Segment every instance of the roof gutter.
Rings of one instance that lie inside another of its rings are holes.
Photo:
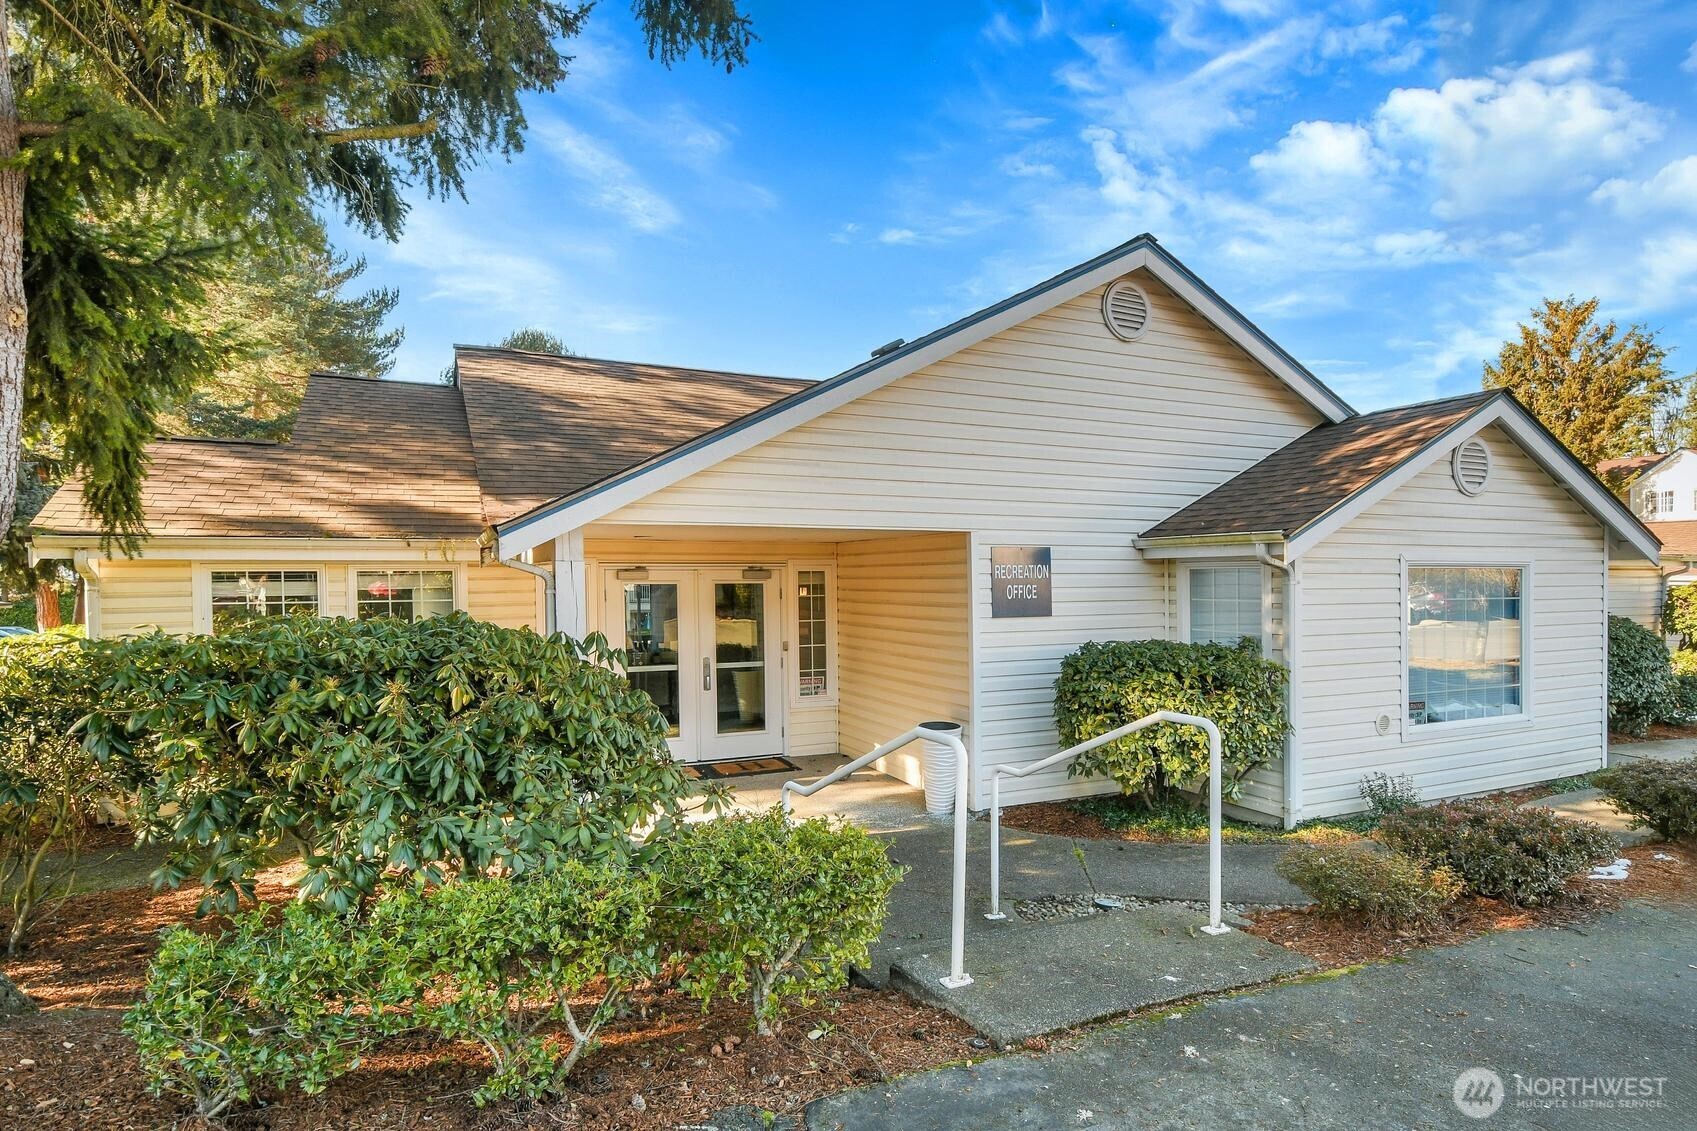
[[[524,561],[516,557],[501,558],[493,554],[484,539],[488,534],[487,530],[479,540],[483,545],[485,559],[532,575],[543,580],[545,590],[544,635],[552,635],[557,631],[556,578],[553,570]]]

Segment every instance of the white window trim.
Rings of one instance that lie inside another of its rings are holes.
[[[191,563],[191,614],[195,632],[199,634],[212,634],[211,572],[276,571],[285,570],[299,572],[310,570],[316,573],[318,616],[323,617],[336,615],[329,609],[327,577],[330,567],[326,563],[267,560],[248,561],[219,561],[215,562],[195,561]]]
[[[1265,565],[1253,558],[1223,559],[1180,562],[1176,580],[1177,590],[1177,637],[1180,642],[1192,643],[1190,607],[1190,572],[1198,569],[1253,568],[1259,571],[1261,583],[1261,650],[1264,657],[1268,655],[1273,641],[1273,596],[1271,572]]]
[[[365,572],[398,571],[440,572],[445,570],[453,573],[453,612],[468,612],[468,582],[465,564],[446,562],[407,562],[393,563],[378,561],[352,563],[347,567],[345,608],[341,614],[351,620],[358,620],[358,573]]]
[[[1489,555],[1439,558],[1409,557],[1401,557],[1398,612],[1401,661],[1400,702],[1396,718],[1400,719],[1399,732],[1403,744],[1416,744],[1479,731],[1487,732],[1524,730],[1535,726],[1534,699],[1534,571],[1532,561],[1494,558]],[[1511,715],[1414,725],[1409,720],[1409,697],[1411,688],[1408,607],[1411,568],[1513,568],[1521,571],[1521,651],[1520,664],[1521,712]]]
[[[788,562],[785,589],[780,595],[780,616],[784,618],[783,647],[782,652],[788,670],[786,680],[791,709],[837,707],[839,703],[841,671],[838,661],[837,596],[836,562],[828,559],[796,559]],[[827,694],[820,696],[804,697],[800,694],[799,617],[799,601],[796,594],[801,571],[821,571],[825,574],[826,596],[825,623],[826,636]]]

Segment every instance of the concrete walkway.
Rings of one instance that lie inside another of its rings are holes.
[[[1634,761],[1652,760],[1657,761],[1682,761],[1697,758],[1697,739],[1660,739],[1640,742],[1612,742],[1609,749],[1609,760],[1611,765]]]
[[[1655,1131],[1690,1128],[1697,1103],[1697,910],[1631,905],[1584,928],[1501,933],[1346,974],[1212,1000],[1188,1011],[1091,1032],[1049,1053],[1014,1055],[926,1073],[817,1101],[806,1110],[807,1128],[920,1131],[935,1128],[1145,1128],[1296,1127],[1328,1129],[1485,1127]],[[1525,1108],[1515,1094],[1516,1073],[1523,1077],[1661,1077],[1659,1108]],[[1464,1118],[1452,1099],[1457,1075],[1469,1067],[1489,1068],[1506,1081],[1506,1106],[1486,1120]]]
[[[1632,827],[1630,818],[1616,811],[1604,798],[1600,789],[1588,788],[1535,799],[1525,805],[1544,807],[1571,819],[1592,821],[1612,833],[1621,845],[1629,846],[1657,839],[1653,830]],[[1640,761],[1683,761],[1697,758],[1697,739],[1674,739],[1629,743],[1614,743],[1610,749],[1610,765],[1620,765]]]

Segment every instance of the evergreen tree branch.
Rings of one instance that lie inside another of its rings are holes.
[[[388,125],[344,128],[321,132],[316,136],[330,144],[343,144],[355,142],[400,140],[428,136],[436,132],[438,124],[433,118],[419,122]]]
[[[130,78],[122,66],[69,19],[49,0],[36,0],[58,23],[65,28],[126,85],[146,110],[158,121],[165,122],[164,116],[140,88]]]
[[[64,128],[61,123],[37,121],[21,121],[18,126],[20,139],[24,140],[54,136]]]

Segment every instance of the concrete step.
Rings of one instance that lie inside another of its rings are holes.
[[[1213,992],[1255,985],[1286,975],[1314,970],[1317,965],[1297,953],[1236,930],[1215,937],[1199,931],[1207,916],[1192,909],[1159,907],[1109,911],[1082,918],[1038,923],[1011,921],[974,926],[967,943],[967,970],[974,984],[956,990],[945,989],[939,980],[949,972],[947,940],[898,955],[890,965],[889,984],[961,1018],[999,1047],[1019,1044],[1029,1038],[1151,1006]]]

